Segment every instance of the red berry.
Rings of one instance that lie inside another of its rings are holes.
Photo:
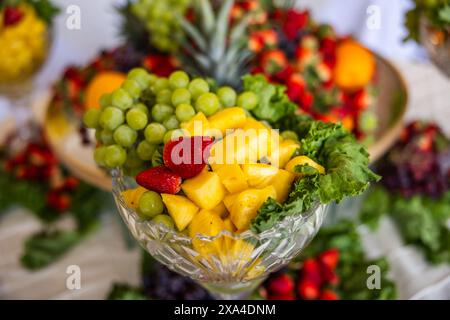
[[[303,78],[300,74],[296,73],[290,76],[287,82],[287,94],[291,100],[292,101],[297,101],[302,94],[304,93],[305,87],[305,82]]]
[[[267,287],[267,288],[271,295],[286,295],[292,293],[295,287],[294,282],[290,276],[286,274],[282,274],[269,280]]]
[[[339,296],[332,290],[330,289],[327,289],[323,290],[319,298],[321,300],[339,300]]]
[[[323,264],[332,270],[333,270],[337,267],[339,260],[339,252],[337,249],[333,248],[324,252],[319,255],[318,260]]]
[[[281,300],[295,300],[295,297],[293,293],[288,293],[290,294],[278,295],[270,295],[268,296],[268,300],[276,300],[280,301]]]
[[[163,166],[159,166],[147,170],[140,173],[136,178],[137,183],[141,186],[149,190],[154,191],[159,193],[176,194],[180,191],[181,187],[182,178],[178,175],[174,173],[167,168]]]
[[[79,180],[74,177],[67,177],[64,182],[64,189],[69,190],[67,191],[72,191],[77,188],[79,184]]]
[[[207,160],[209,156],[210,147],[214,141],[213,138],[207,137],[181,137],[177,140],[172,140],[165,145],[163,156],[164,164],[175,173],[185,179],[193,178],[202,172],[206,165]]]
[[[327,266],[322,264],[321,267],[321,273],[322,279],[325,284],[335,285],[339,284],[340,279],[339,278],[335,272]]]
[[[301,281],[305,280],[313,282],[317,287],[321,286],[322,282],[321,272],[319,263],[316,260],[312,259],[306,259],[303,264],[302,268],[301,269]]]
[[[4,9],[4,25],[5,27],[14,25],[21,21],[24,15],[24,13],[18,8],[9,6]]]
[[[318,298],[320,294],[319,286],[310,280],[304,279],[299,283],[298,288],[298,293],[300,297],[306,300],[314,300]]]

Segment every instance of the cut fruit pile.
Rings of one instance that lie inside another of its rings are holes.
[[[212,90],[208,82],[199,78],[191,80],[187,74],[181,71],[174,72],[169,78],[158,78],[141,69],[131,70],[123,87],[101,98],[101,109],[91,109],[84,116],[86,126],[95,129],[100,142],[94,156],[98,164],[110,168],[121,167],[126,174],[135,177],[140,187],[123,192],[123,197],[128,206],[136,211],[142,219],[149,219],[188,234],[194,239],[197,234],[215,237],[225,230],[231,233],[241,233],[249,229],[251,221],[257,216],[259,208],[270,198],[282,204],[288,197],[295,179],[302,179],[302,174],[296,172],[299,166],[306,166],[324,175],[325,169],[308,157],[298,155],[300,144],[295,133],[288,131],[280,134],[268,125],[253,118],[248,111],[257,107],[259,103],[258,95],[250,91],[238,95],[232,88],[224,87]],[[194,246],[200,251],[209,251],[215,243],[196,245],[194,240]]]
[[[22,4],[18,6],[8,6],[0,10],[0,82],[8,82],[21,80],[32,73],[43,61],[47,53],[48,46],[47,31],[47,27],[45,23],[30,5]]]

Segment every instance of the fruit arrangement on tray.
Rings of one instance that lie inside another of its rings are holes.
[[[9,84],[18,82],[23,80],[30,76],[44,61],[48,50],[50,38],[50,29],[53,16],[59,11],[47,0],[39,0],[35,1],[27,0],[5,0],[0,3],[0,84]]]
[[[423,250],[428,259],[435,263],[450,262],[450,230],[447,223],[450,218],[450,142],[437,125],[432,123],[416,121],[408,125],[404,130],[398,143],[381,161],[377,170],[383,177],[382,183],[374,187],[368,195],[363,204],[361,215],[362,221],[373,228],[377,228],[379,220],[383,215],[388,214],[396,223],[405,242],[416,245]]]

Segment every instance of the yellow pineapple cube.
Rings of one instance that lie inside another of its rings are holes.
[[[242,166],[244,174],[247,178],[250,187],[259,188],[263,188],[271,184],[272,180],[276,175],[278,173],[279,169],[273,166],[266,164],[259,163],[257,164],[246,164]]]
[[[230,194],[226,196],[225,197],[223,201],[224,204],[228,211],[229,212],[231,213],[232,209],[233,206],[236,201],[238,196],[239,196],[239,193],[235,193],[237,194]]]
[[[294,182],[295,176],[295,175],[288,171],[281,169],[280,169],[272,181],[272,184],[276,191],[276,196],[277,194],[276,200],[280,203],[284,203],[288,197],[291,189],[292,189],[292,183]]]
[[[279,148],[274,148],[271,155],[270,156],[270,161],[272,165],[277,167],[280,168],[284,168],[286,165],[290,160],[295,153],[300,147],[299,143],[293,140],[288,140],[281,141],[278,147]]]
[[[233,193],[237,193],[242,191],[248,188],[247,179],[244,173],[241,168],[237,163],[232,165],[223,165],[218,167],[217,173],[219,176],[223,185],[224,185],[228,192]]]
[[[196,214],[189,226],[189,235],[192,239],[193,248],[198,251],[203,258],[207,258],[211,254],[215,255],[220,256],[222,248],[223,240],[222,238],[211,241],[203,240],[199,238],[199,236],[214,237],[219,235],[225,228],[224,224],[222,220],[218,215],[213,212],[206,210],[202,210],[197,214]]]
[[[302,177],[303,175],[299,173],[296,172],[296,167],[299,166],[303,165],[307,165],[315,169],[321,174],[325,174],[325,168],[308,157],[304,156],[298,156],[289,161],[285,168],[285,170],[286,170],[294,174],[298,177]]]
[[[204,171],[196,177],[187,180],[183,183],[181,187],[186,196],[198,206],[203,209],[211,210],[218,206],[223,200],[226,194],[226,191],[220,180],[219,176],[214,172],[210,172]]]
[[[259,209],[264,202],[270,197],[276,200],[276,190],[272,185],[263,189],[249,189],[240,193],[237,197],[230,213],[230,217],[233,223],[239,231],[247,230],[250,224],[251,220],[255,218]]]
[[[219,112],[208,118],[209,123],[211,128],[220,130],[223,135],[225,134],[227,130],[234,129],[242,128],[247,121],[247,117],[244,109],[236,107],[237,108],[229,108]]]
[[[122,197],[124,198],[125,202],[129,208],[136,210],[137,210],[139,206],[139,202],[140,198],[144,193],[148,191],[148,190],[144,188],[139,186],[139,187],[122,192]]]
[[[161,194],[162,199],[170,215],[173,219],[179,231],[183,231],[191,222],[194,217],[199,210],[199,208],[190,200],[183,196],[167,194]]]
[[[205,136],[209,130],[210,129],[210,125],[208,120],[205,115],[201,112],[198,112],[190,121],[180,124],[181,128],[183,129],[192,136]]]

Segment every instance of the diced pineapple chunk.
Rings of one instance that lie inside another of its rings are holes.
[[[263,189],[249,189],[239,194],[234,204],[230,213],[230,217],[233,223],[239,231],[247,230],[249,226],[252,219],[256,217],[257,212],[263,203],[270,197],[276,200],[276,190],[272,185]]]
[[[205,136],[210,128],[210,125],[208,120],[205,115],[201,112],[199,112],[189,121],[181,124],[181,128],[185,130],[192,136]]]
[[[307,165],[315,169],[321,174],[325,174],[325,168],[308,157],[304,156],[298,156],[289,161],[285,168],[288,171],[294,174],[298,177],[302,177],[302,174],[296,172],[296,167],[299,166],[303,165]]]
[[[222,202],[226,194],[225,188],[223,186],[217,173],[204,171],[196,177],[187,180],[183,183],[181,187],[183,191],[189,199],[193,201],[196,205],[203,209],[212,210]]]
[[[228,129],[235,129],[242,128],[246,122],[247,118],[245,111],[241,108],[235,107],[237,108],[229,108],[219,112],[208,118],[210,128],[219,129],[224,135]]]
[[[232,233],[234,233],[236,230],[236,228],[232,222],[230,218],[227,218],[223,220],[224,226],[224,230],[226,230]]]
[[[272,153],[270,157],[270,161],[272,165],[283,169],[295,153],[297,149],[301,148],[300,147],[299,143],[293,140],[287,140],[281,141],[278,148],[274,148]]]
[[[129,208],[136,210],[138,209],[140,197],[146,192],[148,191],[148,190],[144,188],[139,186],[139,187],[122,192],[122,197],[124,198],[125,202]]]
[[[247,179],[244,173],[241,168],[237,163],[233,165],[223,165],[218,167],[217,173],[219,176],[223,185],[224,185],[228,192],[233,193],[237,193],[242,191],[248,188]]]
[[[245,176],[247,177],[248,183],[251,187],[258,188],[263,188],[271,184],[272,181],[276,174],[278,173],[279,169],[273,166],[266,164],[259,163],[257,164],[246,164],[242,166]]]
[[[226,207],[222,201],[220,204],[213,209],[212,210],[213,212],[217,214],[222,218],[226,218],[229,214]]]
[[[214,237],[219,235],[225,228],[222,219],[216,214],[210,211],[206,210],[202,210],[197,214],[196,214],[189,226],[189,236],[193,239],[192,241],[194,249],[198,251],[202,257],[207,258],[211,254],[215,255],[220,256],[222,248],[223,239],[216,239],[212,241],[202,240],[198,236]]]
[[[232,208],[237,199],[237,198],[239,195],[239,193],[235,193],[237,194],[230,194],[226,196],[225,197],[223,201],[224,204],[228,211],[229,212],[233,211],[232,210]]]
[[[166,194],[161,194],[163,202],[168,210],[169,214],[173,219],[179,231],[183,231],[191,222],[195,215],[199,209],[194,203],[185,197],[176,195]]]
[[[292,183],[294,182],[295,176],[295,175],[290,172],[286,171],[287,170],[280,169],[272,181],[272,184],[276,191],[277,196],[276,199],[279,203],[284,203],[288,197],[291,189],[292,189]]]

